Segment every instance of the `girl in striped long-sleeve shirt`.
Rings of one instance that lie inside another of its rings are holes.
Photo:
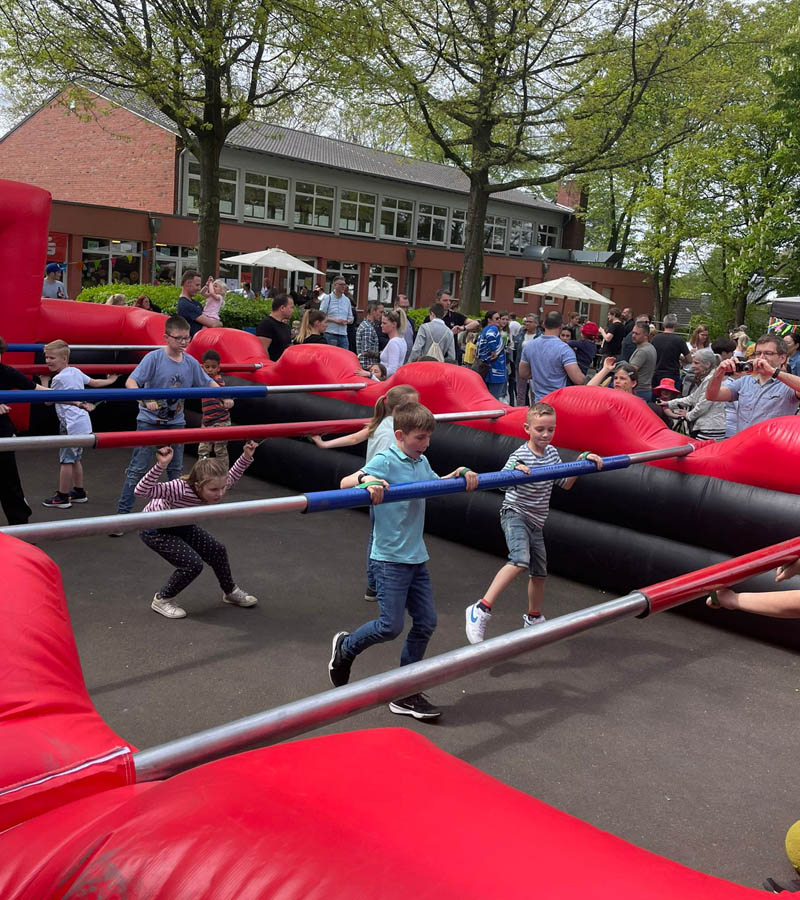
[[[156,593],[151,604],[153,610],[168,618],[184,618],[187,612],[172,600],[199,575],[205,562],[211,566],[223,591],[223,602],[242,607],[256,606],[257,599],[236,585],[232,578],[226,548],[203,529],[195,525],[143,530],[140,535],[143,542],[175,567],[175,571],[162,589]],[[157,464],[140,480],[135,489],[136,495],[151,498],[145,508],[145,512],[219,503],[227,492],[241,477],[252,462],[257,443],[249,440],[245,445],[242,454],[227,473],[222,461],[211,458],[199,459],[188,475],[166,482],[159,480],[172,459],[173,449],[167,446],[157,449]]]

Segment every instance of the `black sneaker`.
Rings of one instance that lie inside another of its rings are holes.
[[[329,678],[334,687],[344,686],[348,683],[350,676],[350,672],[353,660],[345,657],[342,652],[341,646],[345,637],[349,635],[349,632],[342,631],[335,634],[332,643],[332,654],[330,659],[328,668]]]
[[[421,720],[433,719],[438,718],[441,714],[441,710],[430,703],[427,697],[422,693],[418,693],[396,701],[392,701],[389,705],[390,712],[400,715],[408,715]]]
[[[72,505],[69,495],[63,494],[57,492],[54,496],[46,499],[41,503],[45,507],[63,509],[70,509]]]
[[[74,504],[80,504],[88,502],[88,497],[84,489],[73,489],[69,495],[70,501]]]
[[[372,588],[368,587],[365,589],[364,600],[367,601],[373,602],[377,601],[377,591]]]

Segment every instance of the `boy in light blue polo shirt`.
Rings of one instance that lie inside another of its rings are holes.
[[[427,408],[419,404],[408,403],[394,410],[395,445],[377,454],[361,469],[341,481],[341,489],[365,486],[376,509],[371,558],[375,565],[380,616],[350,633],[341,630],[334,636],[329,671],[330,682],[337,687],[348,683],[352,664],[357,655],[373,644],[393,640],[403,632],[406,608],[413,621],[401,654],[401,666],[421,660],[436,625],[436,615],[430,578],[425,563],[429,557],[423,539],[425,508],[424,498],[377,506],[383,501],[384,489],[391,491],[390,485],[438,479],[424,455],[436,422]],[[388,704],[392,712],[420,719],[437,718],[441,713],[423,694],[419,693]],[[477,489],[477,475],[464,466],[442,477],[448,478],[465,477],[467,491]]]

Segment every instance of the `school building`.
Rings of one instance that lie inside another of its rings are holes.
[[[220,178],[220,259],[276,245],[325,272],[327,285],[335,275],[344,275],[362,309],[370,296],[387,299],[406,292],[414,305],[427,305],[441,286],[458,295],[466,224],[468,181],[458,169],[252,120],[233,130],[222,152]],[[94,116],[78,115],[62,95],[53,98],[0,139],[0,177],[35,184],[53,194],[48,260],[62,264],[70,298],[87,285],[142,282],[179,283],[182,270],[196,265],[196,216],[199,191],[199,165],[182,145],[174,125],[151,105],[115,93],[114,99],[97,93]],[[604,255],[583,250],[583,221],[576,214],[583,201],[573,185],[561,185],[555,203],[521,190],[498,192],[489,202],[485,231],[483,307],[523,313],[562,307],[561,301],[520,294],[520,287],[570,274],[620,306],[651,312],[654,294],[648,273],[602,265]],[[299,286],[302,277],[220,263],[219,274],[234,288],[248,280],[257,291],[263,278],[287,289]],[[567,303],[566,310],[576,309],[596,321],[606,317],[599,305]]]

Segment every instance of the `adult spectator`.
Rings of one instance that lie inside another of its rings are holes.
[[[375,325],[380,327],[382,319],[383,307],[377,299],[368,301],[366,315],[359,325],[356,331],[356,352],[361,366],[365,371],[380,361],[381,349]]]
[[[45,270],[46,274],[43,283],[42,292],[41,296],[44,298],[55,299],[69,299],[64,283],[58,277],[61,271],[60,266],[56,263],[48,263]]]
[[[656,383],[666,378],[672,379],[680,390],[681,384],[681,366],[691,361],[691,351],[687,343],[681,335],[674,333],[677,325],[677,316],[673,314],[666,314],[663,320],[663,331],[654,335],[651,342],[656,351],[656,365],[653,377]]]
[[[126,295],[120,293],[116,293],[108,297],[104,305],[119,306],[127,306],[127,300]]]
[[[26,501],[17,468],[15,453],[11,451],[0,452],[0,503],[9,525],[27,524],[32,511]],[[27,376],[10,366],[2,363],[2,355],[7,349],[7,343],[0,336],[0,390],[45,390],[44,386],[36,384]],[[7,437],[14,437],[16,433],[10,415],[10,406],[0,403],[0,439]]]
[[[204,370],[198,361],[184,351],[191,339],[189,323],[180,316],[171,316],[165,322],[166,347],[146,353],[124,384],[127,389],[211,387],[217,389],[218,385]],[[184,399],[155,399],[140,402],[136,430],[163,431],[185,427]],[[117,508],[119,514],[129,514],[133,508],[135,487],[152,465],[156,447],[146,446],[133,449]],[[174,453],[167,469],[168,481],[181,475],[184,445],[178,444],[173,447]],[[120,536],[122,532],[115,532],[110,536]]]
[[[138,308],[158,313],[162,312],[161,308],[151,301],[148,295],[142,294],[137,297],[133,305]]]
[[[443,319],[445,311],[441,303],[436,302],[429,309],[429,321],[422,324],[419,330],[408,359],[409,362],[414,362],[425,356],[433,356],[437,358],[440,353],[443,362],[456,363],[456,356],[454,336],[444,323]],[[438,350],[432,352],[434,344]]]
[[[601,347],[601,352],[604,357],[611,356],[617,358],[621,352],[622,343],[625,333],[625,327],[622,321],[620,312],[617,307],[611,307],[608,312],[608,329],[598,328],[603,338],[603,343]]]
[[[414,325],[409,315],[410,301],[406,295],[398,293],[394,301],[393,306],[395,309],[402,310],[406,317],[406,327],[403,336],[406,341],[408,350],[406,360],[408,361],[414,344],[415,336]]]
[[[800,377],[782,370],[786,360],[786,349],[783,340],[775,335],[764,335],[757,340],[752,360],[752,376],[722,384],[723,377],[736,372],[736,361],[733,357],[725,360],[715,369],[706,389],[706,399],[713,401],[737,401],[735,434],[756,423],[776,417],[796,414],[800,394]]]
[[[568,327],[566,325],[562,325],[559,336],[562,341],[568,344],[572,339],[572,330]]]
[[[587,382],[587,386],[603,386],[610,380],[612,389],[641,398],[636,392],[638,375],[636,367],[625,361],[618,362],[612,357],[605,357],[600,368],[591,379]]]
[[[285,293],[280,293],[273,299],[271,312],[260,321],[256,329],[256,333],[269,357],[273,362],[278,360],[291,342],[291,327],[289,323],[292,317],[294,306],[294,300]]]
[[[522,329],[522,324],[517,319],[517,313],[513,312],[509,314],[508,330],[513,340]]]
[[[477,357],[488,367],[483,375],[488,390],[493,397],[500,399],[506,394],[506,380],[507,376],[506,365],[505,345],[500,329],[501,313],[489,311],[484,315],[484,326],[478,339],[477,348]]]
[[[736,348],[736,343],[729,338],[718,338],[711,342],[710,349],[719,357],[720,361],[732,357]]]
[[[382,329],[389,339],[386,346],[380,356],[380,362],[385,367],[387,377],[391,377],[404,362],[406,355],[406,341],[401,335],[401,330],[404,324],[404,314],[401,310],[389,309],[382,312]]]
[[[581,385],[585,383],[585,377],[577,363],[575,353],[559,336],[563,322],[561,312],[551,311],[546,315],[544,323],[544,332],[538,339],[530,341],[523,349],[519,369],[520,377],[530,379],[533,398],[533,402],[539,402],[548,394],[571,383]]]
[[[325,330],[326,316],[320,310],[310,309],[306,309],[299,324],[298,333],[295,343],[302,344],[307,344],[311,343],[322,344],[327,344],[323,335]]]
[[[578,340],[581,332],[581,328],[579,323],[580,315],[578,312],[574,311],[569,314],[566,325],[564,326],[570,330],[571,334],[570,340]]]
[[[649,330],[650,322],[648,315],[641,315],[636,318],[635,322],[631,322],[631,329],[625,334],[618,359],[621,360],[630,361],[636,346],[633,339],[633,328],[636,323],[642,323],[646,324]]]
[[[636,393],[648,402],[651,398],[652,394],[653,374],[656,366],[657,354],[655,349],[650,342],[650,335],[649,320],[637,320],[631,332],[635,348],[629,360],[631,364],[637,368],[638,385]]]
[[[598,326],[593,322],[587,322],[582,327],[580,332],[581,336],[579,340],[572,340],[568,342],[570,347],[574,350],[578,365],[584,375],[588,375],[588,370],[593,364],[597,349],[596,340],[599,334]]]
[[[331,345],[349,349],[348,326],[354,322],[351,301],[346,291],[346,283],[344,277],[338,276],[333,279],[331,292],[321,297],[320,310],[327,315],[326,339]]]
[[[218,327],[219,323],[217,319],[205,315],[203,304],[194,298],[201,291],[201,276],[196,270],[187,269],[182,273],[181,284],[181,291],[177,306],[177,315],[183,318],[188,324],[190,331],[191,338],[204,327]]]
[[[251,288],[251,282],[243,282],[241,288],[234,292],[246,299],[255,299],[255,295]]]
[[[626,335],[630,334],[635,323],[634,316],[631,308],[624,308],[620,314],[620,321],[623,323],[625,336]]]
[[[435,301],[441,303],[445,311],[443,319],[444,324],[456,335],[464,331],[473,332],[477,331],[481,328],[479,320],[469,319],[463,314],[452,308],[453,302],[450,292],[444,289],[440,289],[436,292]]]
[[[667,418],[675,420],[685,419],[690,435],[699,439],[716,441],[724,439],[726,430],[725,411],[725,403],[718,401],[712,401],[706,398],[706,390],[713,377],[714,371],[719,363],[719,359],[712,349],[708,348],[694,352],[692,363],[694,374],[694,381],[697,386],[688,396],[672,399],[661,407]]]
[[[708,326],[700,324],[694,331],[691,336],[689,343],[692,351],[708,348],[710,345]]]
[[[800,339],[796,333],[793,332],[785,336],[784,341],[787,351],[787,363],[786,361],[787,370],[793,375],[800,375]]]
[[[513,340],[513,370],[516,381],[515,400],[515,405],[520,406],[528,405],[528,395],[529,387],[528,378],[524,378],[520,375],[519,368],[524,347],[540,335],[539,321],[537,315],[529,314],[524,317],[521,329]]]

